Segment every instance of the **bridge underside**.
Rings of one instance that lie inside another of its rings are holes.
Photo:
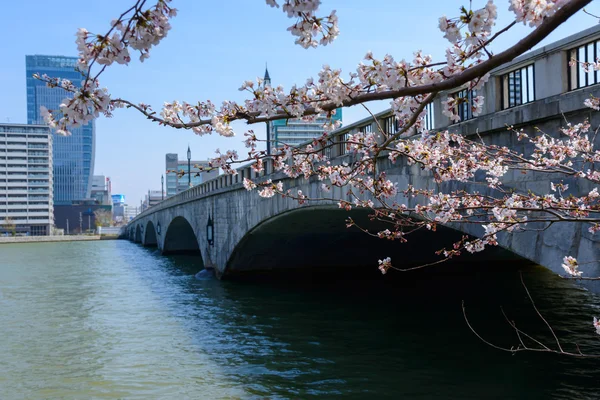
[[[348,211],[328,208],[301,208],[275,217],[261,224],[244,237],[235,249],[225,269],[224,277],[228,278],[260,272],[277,272],[309,269],[319,272],[342,269],[351,270],[369,270],[377,273],[378,260],[390,256],[395,267],[406,268],[440,260],[434,253],[439,249],[450,246],[461,238],[463,234],[448,228],[440,227],[437,232],[421,231],[412,233],[407,237],[408,243],[385,240],[370,236],[355,227],[347,228],[345,221],[349,216],[362,227],[375,233],[390,226],[373,222],[368,218],[369,212],[365,210]],[[458,260],[462,264],[487,260],[519,259],[519,257],[499,248],[494,248],[475,255],[466,255]]]

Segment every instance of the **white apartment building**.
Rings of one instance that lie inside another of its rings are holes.
[[[143,202],[143,210],[154,206],[160,203],[166,197],[162,191],[158,190],[148,190],[148,194],[145,195],[145,198]]]
[[[43,125],[8,124],[0,123],[0,235],[12,234],[37,236],[50,235],[54,224],[53,211],[53,178],[52,137],[48,127]]]
[[[136,217],[141,211],[139,207],[124,205],[124,217],[125,221],[128,221]]]

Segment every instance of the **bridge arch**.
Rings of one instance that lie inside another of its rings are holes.
[[[140,224],[138,223],[136,226],[135,230],[134,241],[136,243],[141,243],[142,241],[142,229]]]
[[[144,238],[143,245],[146,247],[157,247],[158,243],[155,226],[151,220],[150,219],[146,225]]]
[[[440,259],[434,252],[459,240],[465,233],[439,226],[437,232],[419,231],[411,233],[406,244],[395,241],[383,240],[369,235],[354,227],[346,228],[346,218],[351,217],[356,223],[374,233],[389,227],[380,222],[374,222],[369,218],[370,210],[356,209],[349,212],[332,205],[303,207],[276,215],[258,224],[245,235],[234,248],[223,272],[223,277],[229,277],[251,271],[296,270],[305,269],[326,270],[367,268],[371,271],[377,271],[378,260],[390,256],[395,266],[408,267],[432,262]],[[473,261],[492,257],[484,252],[474,255],[466,255],[461,261]],[[509,254],[503,254],[507,258],[518,258]]]
[[[200,249],[196,235],[192,226],[188,220],[181,216],[176,216],[170,223],[165,233],[165,237],[162,249],[162,254],[196,254],[200,255]]]

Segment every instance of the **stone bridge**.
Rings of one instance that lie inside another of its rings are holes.
[[[373,232],[383,228],[370,221],[366,210],[345,211],[330,203],[300,205],[294,200],[278,197],[263,199],[254,191],[246,191],[240,181],[243,175],[250,176],[251,169],[247,168],[236,177],[224,176],[188,190],[147,210],[131,221],[127,228],[127,237],[145,246],[157,246],[163,254],[190,253],[200,254],[202,266],[214,268],[219,277],[250,271],[311,267],[320,268],[377,266],[377,260],[390,255],[396,266],[409,266],[435,260],[435,251],[450,245],[465,233],[475,236],[483,235],[483,228],[475,225],[444,229],[434,232],[418,232],[408,236],[408,243],[403,244],[374,238],[354,228],[346,228],[345,220],[350,217]],[[491,249],[474,256],[464,256],[464,260],[496,260],[522,257],[560,273],[562,256],[569,254],[585,259],[600,259],[600,244],[580,224],[564,223],[544,230],[500,235],[500,246],[508,252]],[[437,188],[432,179],[417,167],[399,163],[392,165],[385,158],[379,162],[391,180],[403,187],[409,184],[423,188]],[[270,178],[284,181],[284,189],[300,190],[311,197],[323,197],[331,195],[335,198],[350,200],[342,188],[335,188],[329,193],[321,193],[321,182],[315,179],[291,179],[278,174],[253,178],[258,180]],[[445,189],[468,189],[465,184],[451,183]],[[397,202],[414,206],[414,202],[398,197]],[[478,191],[486,190],[482,185],[472,184]],[[209,241],[211,229],[213,238]]]
[[[143,212],[129,223],[126,233],[129,238],[145,246],[157,246],[163,254],[196,253],[200,255],[202,266],[214,268],[220,278],[251,271],[310,267],[319,268],[377,266],[377,260],[390,255],[395,266],[408,266],[436,260],[435,251],[450,245],[465,233],[477,237],[483,234],[483,228],[473,225],[442,229],[437,232],[421,232],[408,236],[408,243],[402,244],[371,237],[355,228],[346,228],[345,220],[350,217],[373,232],[382,228],[370,221],[366,210],[341,211],[335,203],[320,202],[302,206],[292,199],[277,197],[266,199],[244,189],[242,182],[244,177],[259,181],[269,179],[283,182],[284,189],[301,190],[311,198],[330,197],[349,200],[345,189],[334,187],[330,193],[322,193],[321,182],[314,178],[289,178],[280,173],[264,173],[258,176],[248,164],[234,176],[221,176],[174,196]],[[544,266],[558,273],[562,272],[561,263],[564,255],[572,255],[583,261],[600,260],[600,240],[588,233],[586,226],[574,223],[560,223],[543,230],[499,235],[500,249],[490,249],[474,256],[464,256],[464,261],[500,260],[523,258]],[[476,183],[451,182],[440,188],[427,172],[414,165],[410,166],[400,160],[393,165],[387,158],[380,158],[379,168],[386,171],[387,176],[401,188],[410,184],[415,187],[439,190],[468,189],[486,193],[486,186]],[[548,193],[550,189],[550,177],[533,174],[508,173],[504,184],[518,190]],[[484,136],[493,143],[522,146],[505,128],[484,131]],[[340,142],[349,131],[364,128],[369,121],[365,120],[334,133],[331,140]],[[352,161],[342,146],[334,146],[330,155],[332,162]],[[555,129],[560,123],[557,117],[536,119],[536,125],[548,130]],[[573,118],[592,117],[600,125],[600,118],[580,107],[569,114]],[[519,116],[513,113],[500,118],[497,114],[493,123],[502,126]],[[564,179],[576,191],[590,190],[589,186],[582,187],[574,180]],[[412,206],[416,204],[400,196],[395,201]],[[597,267],[589,264],[587,274],[600,273]],[[491,124],[483,116],[479,124]],[[528,106],[544,110],[540,104]],[[266,171],[273,170],[268,161]],[[453,129],[466,129],[457,124]],[[383,113],[379,118],[389,118]],[[209,240],[211,229],[214,237]],[[544,227],[530,226],[535,229]]]
[[[441,229],[438,233],[423,232],[409,235],[406,245],[373,238],[354,228],[346,229],[345,220],[349,216],[372,231],[381,228],[370,221],[365,210],[344,211],[335,204],[323,202],[300,205],[295,201],[279,197],[265,199],[243,188],[242,179],[283,181],[284,189],[300,190],[311,198],[328,197],[349,200],[344,189],[334,188],[331,193],[321,193],[321,182],[315,179],[290,179],[279,173],[272,173],[272,166],[268,161],[266,171],[258,177],[249,165],[239,168],[237,176],[221,176],[174,196],[143,212],[127,225],[126,236],[145,246],[157,246],[164,254],[190,252],[200,254],[203,266],[214,268],[218,276],[231,276],[245,272],[288,268],[377,266],[377,260],[390,255],[395,266],[408,265],[431,261],[435,251],[452,243],[466,233],[475,237],[483,235],[483,228],[475,225]],[[594,127],[600,126],[600,113],[583,107],[583,101],[592,94],[600,97],[600,85],[581,85],[580,75],[574,76],[566,60],[571,43],[580,43],[583,37],[600,39],[600,28],[596,27],[535,51],[497,69],[481,92],[487,97],[483,115],[454,125],[441,113],[441,102],[452,93],[441,93],[428,111],[427,122],[434,130],[447,129],[469,136],[478,133],[489,143],[504,145],[526,154],[532,151],[531,146],[519,141],[505,126],[512,125],[533,133],[536,126],[546,132],[554,132],[568,120],[575,123],[588,118]],[[560,223],[549,227],[530,225],[531,231],[499,235],[500,249],[485,251],[475,256],[466,256],[464,260],[524,258],[562,274],[561,262],[565,255],[577,256],[586,275],[600,275],[599,263],[588,263],[600,259],[600,237],[589,233],[586,226],[576,223]],[[392,165],[387,158],[381,158],[378,167],[401,189],[410,183],[417,188],[440,189],[475,189],[485,193],[486,187],[475,183],[452,182],[441,188],[420,167],[407,165],[401,161]],[[506,187],[525,192],[529,190],[541,194],[550,192],[550,182],[562,180],[570,185],[570,194],[588,193],[594,186],[568,178],[512,171],[503,179]],[[518,106],[502,107],[507,102],[502,83],[515,67],[524,74],[528,73],[528,62],[535,70],[535,83],[529,82],[529,102]],[[341,143],[348,133],[358,131],[375,131],[374,119],[368,118],[332,133],[330,140],[335,145],[325,151],[333,163],[352,161]],[[389,110],[376,115],[380,125],[390,134],[398,128],[393,116]],[[396,202],[407,204],[407,199],[398,197]],[[595,145],[600,147],[600,138]]]

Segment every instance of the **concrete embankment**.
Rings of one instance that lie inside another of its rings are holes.
[[[98,235],[90,235],[72,236],[27,236],[5,237],[0,237],[0,244],[19,243],[26,243],[49,242],[62,242],[79,241],[83,241],[100,240],[102,236]]]

